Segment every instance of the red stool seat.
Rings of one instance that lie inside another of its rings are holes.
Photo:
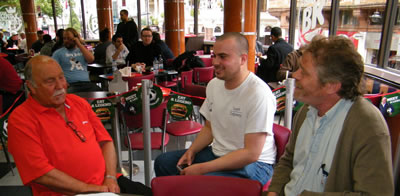
[[[193,134],[200,132],[201,128],[203,127],[200,123],[193,121],[187,120],[183,120],[185,121],[179,121],[168,123],[166,127],[166,132],[174,136],[183,136]]]
[[[137,150],[143,150],[144,146],[143,139],[143,133],[131,133],[133,134],[129,134],[129,135],[131,142],[131,148]],[[162,133],[153,133],[155,132],[151,133],[151,149],[161,149],[162,145]],[[167,145],[169,141],[169,135],[167,134],[165,134],[165,138],[164,145]],[[127,147],[127,140],[125,140],[125,144]]]

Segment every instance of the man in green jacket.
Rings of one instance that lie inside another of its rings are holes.
[[[357,52],[351,41],[346,38],[337,36],[328,38],[322,37],[315,39],[306,47],[302,57],[300,67],[293,75],[296,80],[296,87],[294,95],[297,100],[306,104],[295,116],[293,126],[293,132],[286,147],[285,152],[275,168],[269,190],[268,196],[285,195],[289,196],[338,195],[369,195],[390,196],[394,194],[390,137],[386,122],[376,107],[361,97],[361,82],[363,74],[363,63],[362,58]]]

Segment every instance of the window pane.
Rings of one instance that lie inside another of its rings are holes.
[[[19,3],[14,5],[2,3],[0,3],[0,31],[2,31],[4,35],[3,40],[6,41],[12,33],[17,32],[17,33],[22,32],[24,31],[23,22],[23,21],[20,8]]]
[[[84,3],[85,8],[85,12],[86,32],[87,39],[99,39],[99,33],[98,24],[96,0],[85,0]]]
[[[223,34],[224,30],[223,29],[224,7],[223,0],[198,0],[199,1],[198,22],[198,27],[199,35],[204,35],[206,41],[207,40],[215,40],[215,36],[219,36]]]
[[[328,36],[329,34],[329,27],[331,11],[331,0],[297,0],[297,20],[295,38],[295,49],[302,45],[310,43],[313,37],[317,35],[321,35]]]
[[[397,8],[396,15],[395,24],[393,31],[391,44],[390,51],[389,59],[387,67],[384,67],[387,69],[395,72],[400,73],[400,44],[400,12],[400,0]]]
[[[259,33],[260,37],[259,41],[260,41],[265,45],[272,45],[272,41],[270,35],[272,27],[280,27],[282,30],[282,38],[288,41],[289,24],[290,6],[290,0],[262,0],[260,3],[260,31]]]
[[[370,1],[366,0],[357,1],[349,0],[340,0],[340,7],[339,15],[338,28],[337,35],[342,35],[347,37],[352,40],[359,53],[361,54],[366,64],[377,64],[377,57],[380,46],[381,33],[386,0],[374,0]]]

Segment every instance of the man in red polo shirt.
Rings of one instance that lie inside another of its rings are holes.
[[[37,56],[28,61],[25,70],[25,77],[30,94],[26,102],[16,108],[9,118],[9,148],[14,158],[22,180],[25,185],[31,186],[34,195],[70,195],[88,192],[120,192],[150,195],[152,190],[140,183],[130,181],[116,173],[116,156],[113,141],[87,102],[78,96],[66,93],[67,83],[61,68],[57,62],[50,57],[42,56]]]

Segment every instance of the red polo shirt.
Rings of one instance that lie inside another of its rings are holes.
[[[22,180],[25,185],[31,185],[34,195],[60,195],[41,185],[31,181],[45,174],[55,168],[73,177],[86,183],[101,185],[103,181],[105,173],[105,163],[99,142],[104,141],[112,141],[110,136],[92,110],[87,101],[75,95],[68,94],[65,103],[65,109],[68,120],[73,122],[77,128],[87,138],[86,142],[82,142],[67,124],[60,114],[53,108],[47,108],[41,105],[34,99],[30,96],[26,101],[14,110],[9,119],[8,129],[9,139],[9,149],[13,156]]]

